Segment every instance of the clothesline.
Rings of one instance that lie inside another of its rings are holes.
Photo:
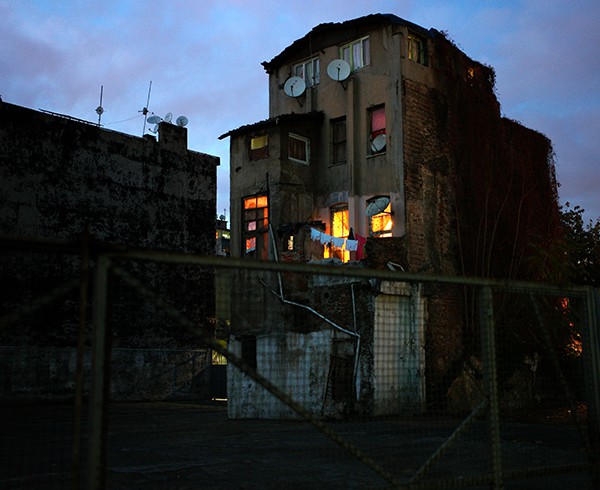
[[[350,252],[355,251],[362,257],[362,249],[366,240],[366,238],[359,235],[355,235],[357,239],[353,239],[337,237],[332,236],[317,229],[311,227],[311,239],[319,242],[323,245],[332,244],[334,247],[345,250]],[[361,260],[358,256],[357,260]]]

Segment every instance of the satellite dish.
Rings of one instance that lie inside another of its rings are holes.
[[[298,97],[303,94],[306,88],[306,83],[301,77],[295,76],[290,78],[285,82],[284,87],[284,92],[290,97]]]
[[[148,116],[147,122],[151,124],[158,124],[163,120],[159,116],[153,115],[149,117]]]
[[[164,121],[168,123],[171,123],[173,115],[170,112],[166,114],[164,118]]]
[[[370,201],[366,208],[366,213],[367,217],[371,217],[381,213],[385,211],[390,202],[390,197],[383,196],[374,199]]]
[[[376,153],[381,151],[385,148],[386,144],[386,135],[384,134],[378,134],[371,142],[371,150]]]
[[[185,127],[188,123],[188,118],[185,116],[179,116],[176,120],[176,124],[181,127]]]
[[[104,110],[102,106],[98,106],[96,109],[96,113],[100,116],[103,114]]]
[[[336,59],[329,63],[327,69],[327,73],[330,78],[336,81],[342,81],[346,80],[349,76],[351,72],[351,68],[348,62],[344,60],[340,59]]]

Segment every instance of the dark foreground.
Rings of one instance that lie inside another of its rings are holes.
[[[307,423],[290,421],[228,420],[224,403],[156,403],[118,404],[111,406],[109,420],[106,489],[255,489],[388,488],[390,484],[365,464]],[[6,405],[0,405],[0,489],[42,488],[46,489],[73,488],[72,457],[73,409],[68,405]],[[564,464],[582,464],[588,460],[577,430],[565,424],[528,424],[511,422],[502,425],[503,468],[505,472],[525,470],[534,467],[548,470],[546,475],[507,481],[504,487],[513,489],[594,488],[588,472],[551,475],[552,469]],[[449,437],[461,421],[447,418],[415,418],[408,420],[379,420],[329,423],[330,427],[371,458],[400,482],[406,482]],[[484,420],[476,422],[430,469],[426,481],[444,481],[447,489],[450,482],[460,482],[460,478],[486,474],[490,468],[488,428]],[[84,438],[78,488],[85,488],[88,444]],[[87,430],[85,418],[83,432]]]

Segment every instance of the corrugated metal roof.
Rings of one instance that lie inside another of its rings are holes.
[[[288,114],[284,114],[271,118],[254,123],[242,126],[236,129],[231,130],[226,133],[219,136],[219,140],[223,139],[227,137],[254,131],[277,125],[281,123],[294,122],[300,122],[308,120],[318,121],[322,121],[324,117],[323,112],[309,112],[311,113],[295,114],[296,113]]]

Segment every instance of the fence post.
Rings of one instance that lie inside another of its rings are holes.
[[[102,255],[98,257],[94,279],[93,314],[93,335],[91,377],[90,410],[90,440],[88,486],[89,490],[100,490],[105,488],[106,468],[106,444],[108,400],[110,381],[109,377],[110,357],[110,346],[108,342],[107,313],[107,290],[110,261],[107,257]]]
[[[600,290],[589,287],[586,296],[586,308],[584,314],[585,326],[581,329],[582,333],[585,376],[585,387],[587,403],[587,415],[591,449],[591,454],[596,456],[595,461],[591,461],[595,468],[593,477],[596,485],[600,484],[600,471],[598,467],[600,460],[600,340]]]
[[[502,464],[500,441],[499,402],[498,392],[495,336],[493,304],[493,296],[491,287],[485,286],[480,289],[479,296],[479,314],[481,333],[481,339],[483,378],[483,384],[484,392],[489,400],[491,455],[493,489],[503,489]]]

